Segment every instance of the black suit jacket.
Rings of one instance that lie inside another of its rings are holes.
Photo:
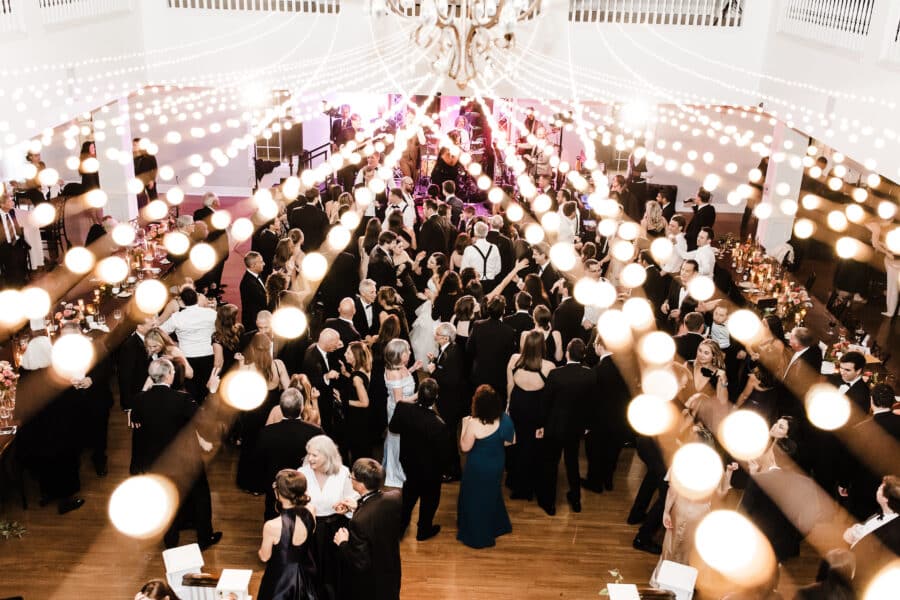
[[[580,435],[586,428],[588,407],[596,393],[597,380],[594,371],[589,368],[576,363],[570,363],[552,370],[547,377],[545,399],[546,403],[545,420],[545,437],[566,438]]]
[[[351,575],[348,579],[350,583],[349,597],[353,600],[399,600],[401,583],[401,564],[399,544],[401,529],[402,500],[399,491],[379,491],[362,499],[349,524],[349,541],[340,545],[338,550]]]
[[[563,351],[567,348],[568,344],[574,338],[585,339],[587,333],[582,324],[584,316],[584,306],[577,302],[574,298],[570,296],[564,299],[559,305],[554,312],[552,320],[552,325],[554,329],[559,331],[562,339]]]
[[[476,386],[482,384],[491,384],[502,398],[506,396],[506,369],[510,358],[519,345],[512,328],[499,320],[489,318],[477,321],[473,324],[467,346],[467,353],[472,359],[472,381]]]
[[[190,422],[197,409],[197,404],[188,394],[174,390],[164,385],[155,385],[146,391],[139,393],[134,399],[131,417],[132,422],[139,425],[136,432],[140,445],[139,462],[143,469],[149,468],[168,450],[172,460],[193,462],[201,460],[198,440],[191,432],[185,431],[184,435],[179,435]]]
[[[338,370],[338,365],[331,363],[331,359],[327,364],[316,344],[312,344],[307,348],[305,352],[301,370],[310,379],[310,384],[320,392],[320,401],[319,399],[320,410],[326,405],[326,410],[330,410],[330,404],[333,397],[333,392],[331,387],[326,382],[324,375],[331,369]]]
[[[302,206],[294,209],[289,214],[289,224],[291,228],[298,228],[304,233],[304,239],[301,247],[304,252],[308,252],[318,249],[325,240],[330,224],[327,216],[323,210],[312,204],[306,204]]]
[[[338,305],[343,298],[352,297],[357,292],[359,285],[359,262],[356,256],[344,251],[335,255],[325,276],[319,286],[317,296],[325,308],[326,316],[333,316],[337,314]]]
[[[514,314],[503,316],[503,322],[510,326],[515,333],[516,340],[520,340],[523,332],[532,330],[535,326],[532,316],[525,312],[515,312]]]
[[[322,429],[312,424],[296,419],[285,420],[263,427],[256,443],[255,456],[256,472],[260,478],[256,489],[264,490],[268,493],[278,471],[285,468],[296,469],[300,467],[306,454],[306,445],[311,438],[324,433]]]
[[[867,383],[860,377],[853,385],[849,387],[845,393],[846,397],[852,401],[857,411],[851,415],[851,424],[857,424],[866,419],[869,414],[870,408],[870,391]],[[839,375],[833,375],[828,378],[830,383],[839,388],[840,386],[845,384]]]
[[[378,288],[387,286],[396,287],[397,283],[396,268],[392,261],[385,251],[380,246],[376,246],[372,251],[370,255],[367,273],[367,278],[372,279]]]
[[[353,320],[355,328],[362,337],[366,337],[372,335],[377,335],[380,328],[379,316],[381,308],[377,301],[372,304],[372,322],[371,326],[368,324],[362,299],[357,295],[353,296],[356,310]]]
[[[123,410],[131,409],[135,397],[140,393],[147,378],[150,361],[143,342],[137,333],[132,333],[121,345],[118,352],[117,366],[120,403]]]
[[[701,342],[705,339],[703,335],[692,332],[688,332],[673,338],[675,342],[677,354],[685,361],[696,359],[697,350]]]
[[[698,301],[689,294],[685,294],[684,298],[680,304],[678,302],[682,286],[681,279],[672,278],[666,299],[668,302],[670,312],[675,309],[680,309],[680,318],[682,318],[688,313],[696,310],[698,305]]]
[[[662,214],[666,221],[670,221],[675,214],[675,201],[671,201],[662,208]]]
[[[265,288],[260,280],[252,275],[247,271],[245,271],[240,283],[241,313],[241,318],[245,331],[256,329],[256,317],[259,312],[266,309],[268,305],[267,296]]]
[[[438,410],[446,423],[455,424],[460,421],[463,415],[467,412],[465,391],[466,387],[463,358],[459,346],[454,342],[450,342],[443,352],[439,352],[436,358],[435,369],[431,376],[439,384],[439,395],[437,401]]]
[[[446,254],[448,247],[447,233],[441,222],[441,218],[436,215],[432,215],[421,224],[420,231],[417,239],[418,249],[425,252],[429,256],[434,253],[439,252]]]
[[[686,227],[685,234],[688,250],[695,250],[697,247],[697,235],[703,227],[714,227],[716,216],[715,208],[712,205],[708,204],[701,207],[693,206],[694,214],[690,222]]]
[[[807,391],[820,377],[822,354],[820,348],[815,344],[806,349],[794,363],[788,367],[783,375],[783,383],[784,399],[789,410],[787,414],[794,416],[802,416],[805,412],[803,400]]]
[[[600,431],[620,439],[627,434],[629,427],[627,420],[627,408],[631,395],[628,385],[611,354],[601,358],[594,369],[598,387],[602,394],[596,394],[593,400],[593,405],[588,414],[588,429]]]
[[[645,268],[646,278],[643,288],[647,299],[651,304],[651,306],[660,306],[666,298],[667,292],[667,283],[660,270],[661,269],[653,264]]]
[[[555,308],[555,294],[551,291],[553,286],[560,277],[559,273],[555,269],[552,265],[548,263],[542,274],[540,272],[540,277],[545,291],[550,298]],[[539,272],[540,267],[537,267]]]
[[[432,410],[415,403],[399,402],[396,407],[389,425],[389,431],[400,435],[400,445],[399,458],[405,475],[422,480],[435,480],[441,477],[447,457],[445,449],[449,446],[446,442],[447,428],[443,420]]]
[[[264,268],[261,275],[264,281],[272,271],[272,266],[276,249],[279,239],[276,233],[272,231],[265,225],[255,233],[251,241],[251,250],[258,252],[262,257],[264,261]]]

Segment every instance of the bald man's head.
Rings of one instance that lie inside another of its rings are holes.
[[[345,298],[340,301],[338,312],[340,317],[346,319],[352,320],[352,319],[355,314],[355,304],[352,298]]]
[[[339,349],[343,346],[338,333],[336,330],[329,328],[324,328],[319,335],[317,345],[325,352],[333,352]]]

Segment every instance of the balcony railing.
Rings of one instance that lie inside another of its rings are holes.
[[[89,19],[107,15],[132,11],[132,0],[39,0],[41,17],[44,24],[58,24],[85,19]]]
[[[340,12],[340,0],[168,0],[168,7],[173,8],[224,11],[247,11],[303,13],[336,14]]]
[[[673,25],[709,27],[738,27],[742,25],[745,0],[569,0],[569,20],[574,22],[633,24]]]
[[[14,11],[13,0],[0,0],[0,33],[11,33],[24,31],[24,27],[21,16],[17,10]]]
[[[801,37],[805,39],[849,50],[861,51],[870,33],[872,16],[875,0],[785,0],[779,20],[779,31]]]

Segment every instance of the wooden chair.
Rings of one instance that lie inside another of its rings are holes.
[[[66,203],[68,199],[66,196],[59,196],[51,201],[57,216],[53,222],[41,229],[41,237],[42,243],[46,246],[48,255],[53,262],[57,262],[59,257],[64,254],[71,245],[66,234],[65,227],[65,213]]]

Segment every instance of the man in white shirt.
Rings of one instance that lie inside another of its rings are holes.
[[[679,215],[675,215],[669,222],[667,228],[667,234],[670,241],[673,245],[673,252],[662,266],[661,271],[665,274],[674,275],[679,273],[683,262],[688,256],[687,243],[683,233],[686,222],[683,216]]]
[[[692,258],[697,261],[699,268],[699,275],[703,276],[712,277],[715,264],[715,254],[711,245],[714,235],[712,228],[708,227],[703,227],[697,236],[697,249],[687,253],[687,258]]]
[[[463,254],[461,265],[461,270],[472,267],[479,275],[486,292],[490,291],[491,286],[501,269],[501,259],[499,251],[496,245],[489,243],[485,239],[489,231],[489,226],[483,222],[477,222],[473,229],[474,243],[466,248]]]
[[[199,404],[205,400],[208,391],[206,386],[213,367],[213,352],[211,339],[214,332],[217,314],[216,310],[198,305],[198,293],[191,286],[185,286],[181,291],[180,296],[185,308],[175,313],[161,325],[161,329],[170,334],[174,333],[177,337],[179,346],[194,371],[193,378],[185,380],[185,388]]]
[[[389,226],[389,221],[388,217],[395,212],[399,212],[403,221],[403,228],[412,229],[415,223],[415,205],[404,198],[403,191],[399,188],[394,188],[389,191],[388,202],[385,213],[385,217],[381,230],[386,231]]]

